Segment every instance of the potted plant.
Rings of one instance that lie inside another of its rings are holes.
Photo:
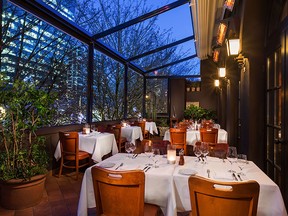
[[[168,126],[167,119],[165,118],[160,118],[157,123],[157,125],[159,129],[159,134],[160,136],[164,136],[165,132],[169,129],[169,124]]]
[[[11,209],[23,209],[38,204],[42,198],[46,176],[49,156],[46,151],[45,144],[45,138],[37,135],[36,131],[41,127],[47,125],[53,114],[53,110],[52,106],[55,97],[42,90],[36,88],[36,86],[26,82],[17,80],[13,84],[9,84],[2,76],[0,80],[0,157],[0,184],[1,196],[0,203],[4,208]],[[26,186],[34,186],[34,191],[31,192]]]
[[[184,111],[184,118],[187,119],[191,119],[199,121],[200,120],[205,119],[209,119],[216,120],[216,115],[215,111],[207,109],[193,105],[189,105]]]

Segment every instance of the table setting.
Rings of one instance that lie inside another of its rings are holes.
[[[85,133],[79,132],[79,150],[87,152],[92,155],[90,158],[96,162],[102,161],[102,157],[107,154],[111,152],[112,152],[112,155],[118,153],[118,149],[115,138],[114,134],[109,133],[105,132],[100,132],[94,131],[90,133]],[[61,151],[60,142],[59,140],[56,148],[54,154],[55,159],[58,160],[61,158]]]
[[[184,165],[179,165],[179,156],[176,157],[175,163],[169,163],[166,155],[156,155],[150,152],[146,152],[139,154],[132,154],[119,153],[95,165],[100,166],[115,170],[134,170],[136,169],[143,170],[145,174],[145,202],[159,205],[164,213],[164,215],[171,216],[176,216],[178,212],[183,212],[190,211],[191,209],[188,181],[189,176],[196,175],[220,181],[231,182],[242,182],[250,180],[256,180],[260,186],[260,190],[258,208],[258,216],[270,216],[287,215],[282,196],[278,187],[274,182],[251,161],[240,161],[232,162],[227,159],[222,159],[214,157],[206,156],[205,162],[195,157],[188,156],[184,156]],[[91,168],[87,168],[82,183],[78,209],[78,216],[87,216],[87,209],[95,207],[95,202],[91,172]],[[267,205],[272,202],[274,205]]]

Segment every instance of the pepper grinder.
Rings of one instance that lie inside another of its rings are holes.
[[[179,165],[184,165],[185,161],[184,160],[184,151],[182,148],[179,152],[180,159],[179,160]]]

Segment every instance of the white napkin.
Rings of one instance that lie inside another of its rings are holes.
[[[231,172],[221,172],[217,171],[219,172],[215,172],[213,178],[214,176],[214,179],[233,181],[234,179]]]

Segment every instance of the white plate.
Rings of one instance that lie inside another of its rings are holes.
[[[114,164],[116,163],[111,163],[108,162],[104,163],[100,165],[99,166],[103,168],[110,168],[116,165]]]
[[[180,169],[179,172],[179,174],[186,175],[190,175],[188,176],[192,175],[196,175],[197,173],[197,171],[190,169]]]

